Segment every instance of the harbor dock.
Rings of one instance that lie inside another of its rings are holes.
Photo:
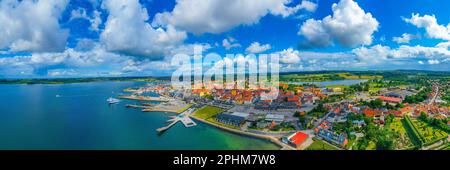
[[[148,109],[149,107],[150,106],[141,105],[127,104],[126,103],[125,107],[130,108],[137,108]]]
[[[189,109],[176,116],[170,117],[173,118],[167,121],[170,122],[168,125],[157,129],[156,131],[159,133],[161,133],[167,130],[178,122],[180,122],[181,121],[185,127],[189,128],[197,125],[189,116],[195,110],[193,109]]]
[[[160,97],[145,96],[135,95],[123,95],[118,97],[121,99],[135,100],[148,101],[153,101],[164,102],[168,102],[168,100]]]

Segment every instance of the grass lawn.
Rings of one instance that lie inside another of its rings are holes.
[[[408,135],[403,122],[401,119],[402,118],[395,118],[391,124],[389,126],[390,129],[398,133],[401,136],[395,141],[396,143],[396,148],[394,149],[402,149],[409,148],[414,146]]]
[[[369,93],[376,93],[381,90],[381,88],[375,87],[370,87],[369,89]]]
[[[327,85],[324,87],[329,88],[341,88],[343,91],[344,89],[350,87],[348,85],[344,85],[334,84],[332,85]]]
[[[368,145],[366,149],[367,150],[376,150],[376,143],[373,141],[369,141]]]
[[[214,124],[224,127],[235,129],[239,129],[239,127],[234,126],[218,122],[214,119],[214,116],[224,111],[223,109],[216,107],[207,105],[202,108],[201,108],[195,112],[192,116],[196,117],[197,118],[202,119]]]
[[[424,137],[425,141],[424,142],[425,144],[429,144],[434,142],[437,140],[442,139],[447,137],[448,135],[447,133],[439,129],[429,125],[425,122],[421,121],[422,120],[413,119],[412,121],[414,125],[417,129],[419,131],[420,135]]]
[[[177,113],[181,113],[185,111],[193,105],[191,104],[187,104],[186,106],[181,109],[178,110]]]
[[[193,115],[194,117],[202,119],[207,120],[210,118],[213,118],[215,115],[220,113],[223,112],[223,109],[216,107],[207,105],[202,108],[201,108],[194,113]]]
[[[338,148],[327,143],[317,139],[312,139],[315,141],[307,148],[305,149],[307,150],[338,150]]]

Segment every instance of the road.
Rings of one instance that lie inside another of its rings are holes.
[[[433,97],[429,102],[428,104],[430,105],[434,103],[439,94],[439,84],[435,84],[434,83],[433,88],[435,87],[435,89],[433,89],[434,94],[435,93]]]

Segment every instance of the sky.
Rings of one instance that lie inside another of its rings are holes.
[[[177,53],[192,55],[195,47],[202,47],[202,54],[216,53],[223,57],[232,53],[238,57],[227,60],[233,62],[250,54],[280,54],[280,72],[328,70],[391,70],[404,69],[450,71],[450,11],[446,9],[450,4],[448,0],[248,0],[68,0],[0,0],[0,78],[40,78],[118,76],[169,76],[178,67],[170,63]]]

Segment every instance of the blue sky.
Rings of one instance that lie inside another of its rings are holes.
[[[344,70],[378,70],[411,69],[450,71],[450,12],[445,8],[450,6],[450,1],[440,0],[289,0],[217,0],[213,1],[203,0],[87,0],[83,1],[55,0],[42,1],[22,0],[2,0],[0,4],[0,77],[24,78],[29,77],[81,77],[104,76],[162,76],[169,75],[178,67],[170,65],[174,54],[183,53],[191,55],[194,46],[203,46],[203,54],[216,53],[222,56],[226,54],[281,54],[281,71]]]

